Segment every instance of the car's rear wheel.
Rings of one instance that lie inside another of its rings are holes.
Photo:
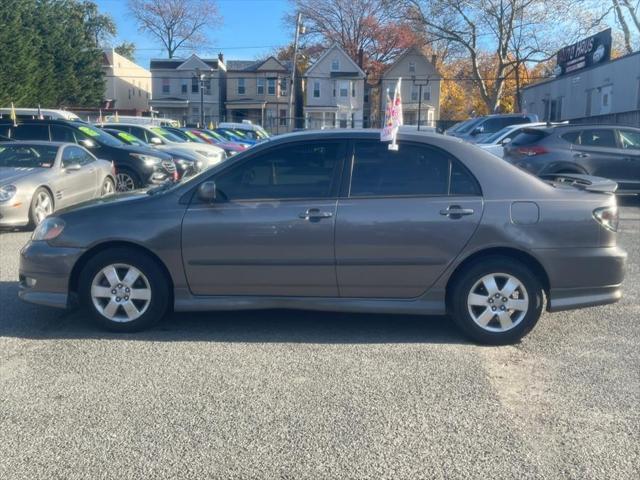
[[[541,283],[532,271],[523,263],[508,257],[493,256],[473,263],[467,267],[455,281],[449,298],[452,317],[459,327],[471,338],[480,343],[499,345],[517,342],[533,329],[541,316],[544,304],[544,295]]]
[[[164,274],[157,261],[142,252],[119,247],[103,251],[91,258],[84,267],[79,278],[79,293],[82,304],[91,312],[98,323],[109,330],[123,332],[139,331],[152,325],[163,317],[168,310],[169,286]]]
[[[40,187],[35,192],[33,196],[29,212],[30,227],[34,227],[38,225],[49,215],[54,212],[54,205],[52,197],[49,191],[45,187]]]
[[[115,183],[113,179],[109,177],[106,177],[103,182],[101,188],[101,196],[103,197],[111,195],[115,193]]]
[[[119,169],[116,174],[116,190],[119,192],[126,192],[131,191],[137,189],[141,187],[141,182],[137,174],[127,169]]]

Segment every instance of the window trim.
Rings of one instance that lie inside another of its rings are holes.
[[[214,181],[221,175],[231,172],[236,168],[240,168],[257,157],[266,153],[271,153],[280,149],[295,146],[300,146],[309,145],[315,143],[332,143],[337,144],[337,162],[336,171],[332,180],[329,196],[319,197],[290,197],[286,198],[270,197],[259,197],[248,199],[239,199],[219,202],[215,202],[211,205],[224,205],[230,203],[242,204],[241,203],[299,201],[321,201],[336,200],[340,198],[340,191],[345,174],[346,154],[349,146],[339,139],[331,138],[333,139],[323,139],[312,141],[302,141],[288,142],[274,148],[265,148],[255,151],[251,154],[237,162],[235,162],[216,172],[201,181],[192,189],[191,198],[189,202],[190,208],[193,206],[202,206],[204,203],[199,200],[196,193],[200,184],[207,181]]]
[[[476,177],[465,164],[449,152],[441,148],[428,143],[405,141],[399,142],[400,149],[405,145],[415,146],[429,149],[442,154],[449,158],[449,171],[447,183],[447,194],[422,194],[388,195],[351,196],[351,185],[355,163],[355,145],[362,142],[383,143],[376,140],[362,138],[364,139],[351,139],[348,146],[350,157],[346,160],[350,163],[345,170],[343,177],[343,182],[340,188],[340,198],[352,200],[366,199],[427,198],[457,198],[461,197],[470,198],[484,198],[482,187],[480,183]],[[464,171],[468,174],[475,184],[478,193],[474,194],[451,194],[451,176],[454,164],[456,164]]]

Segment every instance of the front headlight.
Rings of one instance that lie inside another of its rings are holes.
[[[61,218],[55,217],[47,217],[37,226],[32,235],[32,241],[46,241],[51,240],[59,236],[62,232],[65,226],[65,222]]]
[[[7,185],[0,187],[0,202],[4,202],[9,200],[15,196],[17,189],[14,185]]]
[[[197,153],[206,157],[215,157],[218,155],[217,152],[213,152],[208,150],[195,150],[196,152]]]
[[[160,164],[162,160],[161,158],[150,155],[133,153],[130,155],[132,156],[143,161],[147,166],[154,166]]]

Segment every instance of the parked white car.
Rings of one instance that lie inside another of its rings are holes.
[[[45,119],[64,120],[78,122],[82,122],[84,121],[76,114],[67,110],[53,109],[23,108],[15,108],[15,112],[18,119],[35,119],[39,116]],[[0,118],[10,118],[12,108],[0,108]]]
[[[533,122],[535,123],[517,124],[508,126],[502,129],[488,137],[481,143],[476,143],[475,145],[498,157],[503,158],[504,150],[503,146],[514,138],[522,129],[540,126],[544,126],[545,122]]]
[[[204,169],[214,166],[226,159],[226,154],[224,150],[217,146],[210,144],[188,142],[160,126],[149,125],[133,124],[118,122],[120,123],[104,123],[104,127],[118,130],[126,132],[132,135],[151,146],[163,150],[169,150],[174,153],[178,153],[182,152],[186,154],[196,155],[202,160]]]

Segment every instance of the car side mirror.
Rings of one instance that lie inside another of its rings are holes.
[[[507,137],[508,138],[505,138],[500,142],[503,146],[506,145],[511,142],[511,138]]]
[[[96,143],[89,139],[83,139],[79,141],[80,144],[86,148],[91,149],[96,147]]]
[[[77,171],[81,169],[81,165],[77,163],[72,163],[70,164],[65,166],[64,168],[66,172],[73,172]]]
[[[479,134],[483,133],[484,129],[482,126],[481,126],[473,129],[471,133],[472,136],[475,136]]]
[[[150,138],[150,143],[154,145],[161,145],[163,144],[162,140],[158,137],[154,137],[156,136]]]
[[[198,188],[197,197],[202,201],[206,203],[213,203],[216,199],[217,196],[216,185],[214,181],[206,181],[201,184]]]

